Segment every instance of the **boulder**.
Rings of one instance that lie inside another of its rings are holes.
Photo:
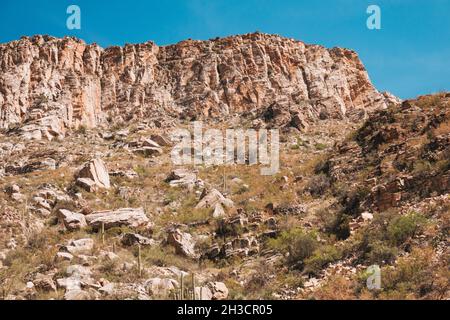
[[[62,288],[66,290],[66,291],[79,290],[81,289],[81,280],[78,278],[74,277],[70,277],[68,278],[63,278],[57,279],[57,282],[58,288]]]
[[[98,290],[101,294],[108,296],[112,295],[115,291],[115,284],[113,283],[108,283],[104,285]]]
[[[234,206],[234,204],[232,200],[226,198],[216,189],[212,189],[211,191],[207,192],[205,188],[202,195],[200,202],[196,205],[196,209],[215,207],[215,205],[219,203],[220,204],[226,207],[230,208]]]
[[[143,156],[146,157],[150,157],[160,155],[163,153],[162,149],[158,147],[142,146],[144,147],[137,148],[132,150],[132,152]]]
[[[45,275],[38,273],[33,281],[34,287],[43,291],[49,292],[52,291],[56,292],[56,285],[51,276],[49,275]]]
[[[143,246],[150,246],[155,244],[155,241],[151,239],[135,233],[128,233],[124,234],[121,240],[121,243],[126,246],[131,246],[137,244],[139,244]]]
[[[96,184],[95,181],[88,178],[78,178],[76,181],[76,185],[88,192],[96,192],[98,189]]]
[[[188,233],[181,232],[179,229],[171,229],[168,233],[167,239],[167,243],[171,245],[175,248],[177,254],[183,255],[190,258],[195,258],[199,257],[195,251],[195,242],[192,236]]]
[[[166,137],[162,135],[156,134],[152,135],[151,136],[151,140],[152,140],[159,144],[157,145],[164,146],[170,146],[171,144],[170,140]]]
[[[210,282],[205,285],[209,288],[212,294],[212,300],[223,300],[228,298],[229,291],[225,284],[221,282]]]
[[[98,257],[101,259],[108,261],[113,261],[119,259],[119,257],[116,253],[109,251],[103,251],[103,250],[99,252]]]
[[[165,181],[168,182],[171,187],[176,187],[180,186],[182,187],[184,186],[190,188],[194,187],[198,182],[197,178],[197,174],[191,171],[184,169],[177,169],[173,171],[172,171]]]
[[[87,223],[84,215],[80,213],[75,213],[65,209],[59,209],[57,214],[58,218],[70,232],[71,231],[79,230],[87,226]]]
[[[69,261],[69,262],[72,261],[73,257],[73,255],[67,252],[57,252],[55,258],[55,260],[56,262]]]
[[[24,139],[29,140],[40,140],[44,138],[50,141],[54,139],[59,139],[64,138],[66,129],[63,119],[62,119],[56,115],[51,115],[40,118],[28,123],[19,130],[20,134]]]
[[[16,193],[20,193],[20,187],[18,186],[19,185],[14,184],[10,185],[5,188],[5,192],[10,196]]]
[[[213,214],[214,219],[215,218],[220,218],[225,216],[225,212],[221,204],[216,202]]]
[[[152,278],[147,280],[144,285],[147,292],[150,296],[157,297],[163,297],[168,298],[171,292],[179,286],[177,281],[172,279],[164,279],[160,278],[156,277],[158,278]]]
[[[124,226],[133,227],[137,227],[144,226],[149,224],[149,220],[144,211],[143,208],[123,208],[116,210],[111,210],[95,212],[86,216],[86,220],[89,226],[93,227],[95,229],[100,229],[103,222],[105,229],[116,227]]]
[[[88,238],[84,238],[84,239],[73,240],[69,242],[69,244],[61,248],[61,251],[67,252],[73,255],[75,255],[83,253],[90,253],[94,247],[94,243],[93,239]]]
[[[92,187],[92,180],[96,187],[100,188],[109,189],[110,187],[110,183],[109,174],[107,169],[104,163],[101,159],[93,159],[84,165],[82,169],[78,172],[77,177],[77,183],[80,183],[89,185],[89,189],[93,188]]]

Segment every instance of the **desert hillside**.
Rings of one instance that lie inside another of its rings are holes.
[[[403,101],[390,94],[377,92],[355,51],[339,48],[328,49],[273,35],[256,33],[204,41],[189,40],[162,48],[151,42],[104,49],[73,38],[27,37],[0,46],[0,299],[399,299],[449,299],[450,143],[450,93],[440,93]],[[177,128],[191,129],[193,120],[202,120],[205,129],[250,128],[280,129],[280,171],[273,176],[262,176],[259,165],[236,164],[175,166],[172,161],[170,132]],[[366,285],[368,266],[381,266],[381,289],[370,290]]]

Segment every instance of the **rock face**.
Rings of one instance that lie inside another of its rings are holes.
[[[205,41],[186,40],[174,45],[160,47],[151,42],[104,49],[95,44],[89,45],[75,38],[60,39],[47,36],[26,37],[0,46],[0,128],[11,128],[20,123],[24,135],[31,139],[62,137],[67,128],[92,127],[105,124],[109,118],[118,121],[149,117],[202,118],[217,117],[252,112],[265,115],[268,120],[280,117],[274,124],[283,125],[294,119],[297,126],[304,127],[304,120],[322,117],[344,117],[361,114],[367,110],[386,107],[385,97],[373,87],[363,65],[354,51],[338,48],[329,49],[274,35],[255,33]]]
[[[402,104],[374,114],[369,119],[357,133],[355,139],[344,142],[337,147],[337,151],[328,160],[323,169],[333,182],[346,183],[352,187],[341,200],[343,206],[348,213],[356,214],[365,211],[383,211],[428,197],[446,194],[450,191],[450,136],[448,132],[450,117],[450,97],[444,94],[429,96],[422,96],[417,99],[404,101]],[[364,190],[365,197],[358,196],[355,189]],[[357,175],[365,171],[365,180],[358,180]]]

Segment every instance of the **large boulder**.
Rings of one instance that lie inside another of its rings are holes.
[[[197,185],[201,185],[202,184],[201,180],[197,180],[197,174],[194,172],[190,171],[186,169],[180,168],[181,169],[176,169],[169,174],[165,181],[172,187],[187,187],[190,189]]]
[[[215,204],[220,204],[226,207],[230,208],[234,206],[234,205],[233,201],[224,197],[217,189],[213,189],[209,192],[205,189],[202,194],[200,202],[196,205],[196,209],[215,207],[217,205]]]
[[[101,225],[104,224],[105,229],[122,226],[135,227],[145,226],[149,224],[149,220],[144,211],[143,208],[121,208],[123,209],[113,210],[101,211],[90,214],[86,216],[86,220],[89,226],[93,227],[95,229],[101,228]]]
[[[161,297],[168,298],[171,292],[179,286],[177,281],[172,279],[164,279],[156,277],[157,278],[148,279],[145,283],[144,287],[145,285],[146,290],[150,296],[157,297]]]
[[[223,300],[228,298],[229,291],[225,284],[221,282],[210,282],[206,284],[208,285],[207,286],[210,290],[212,294],[212,300]]]
[[[48,292],[52,291],[56,291],[56,285],[51,276],[38,273],[33,281],[34,286],[38,289]]]
[[[84,215],[80,213],[75,213],[65,209],[59,209],[58,212],[58,218],[70,232],[71,231],[79,230],[87,226],[87,223]]]
[[[177,228],[168,230],[167,243],[174,247],[177,254],[183,255],[187,257],[194,258],[194,259],[199,257],[195,250],[195,242],[192,236],[188,233],[182,232]]]
[[[133,233],[127,233],[122,236],[121,243],[126,246],[131,246],[137,244],[144,246],[150,246],[155,244],[155,240],[146,237],[139,234]]]
[[[110,188],[110,183],[109,174],[107,169],[104,163],[101,159],[93,159],[84,165],[82,169],[78,172],[77,177],[77,184],[84,188],[90,192],[94,189],[94,187],[108,189]]]
[[[201,286],[203,287],[195,287],[195,295],[197,300],[212,300],[213,296],[213,295],[210,289],[206,286]]]
[[[68,244],[68,245],[62,247],[60,251],[67,252],[73,255],[89,253],[91,252],[94,246],[94,242],[93,239],[87,238],[83,238],[85,239],[71,240]]]
[[[160,145],[156,142],[151,139],[147,138],[141,138],[137,141],[131,142],[128,146],[130,147],[132,152],[138,154],[139,154],[145,157],[150,157],[160,155],[164,152],[163,151]]]

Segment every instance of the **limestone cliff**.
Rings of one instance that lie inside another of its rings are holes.
[[[174,45],[160,47],[151,42],[104,49],[95,44],[89,45],[75,38],[60,39],[47,36],[25,37],[19,40],[0,45],[0,129],[19,125],[28,137],[63,135],[67,128],[76,128],[81,125],[92,127],[116,121],[151,119],[159,116],[190,119],[207,118],[219,118],[241,113],[261,115],[269,113],[273,116],[285,114],[288,122],[295,113],[303,120],[331,117],[345,118],[354,115],[364,115],[367,111],[386,107],[386,98],[374,88],[363,65],[354,51],[338,48],[329,49],[316,45],[308,45],[296,40],[258,33],[203,41],[187,40]]]

